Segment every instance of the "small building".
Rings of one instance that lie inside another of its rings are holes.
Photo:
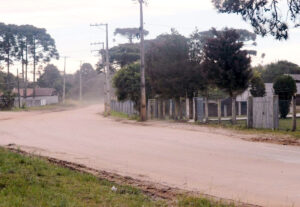
[[[36,88],[35,91],[35,97],[33,88],[27,88],[26,93],[26,99],[25,96],[25,91],[24,89],[20,89],[20,102],[21,106],[26,105],[24,106],[30,107],[37,106],[41,106],[55,104],[59,103],[59,98],[57,93],[55,89],[53,88]],[[18,89],[14,88],[16,89],[13,89],[13,93],[17,94],[17,95],[15,99],[15,106],[17,106],[19,105],[18,94]]]

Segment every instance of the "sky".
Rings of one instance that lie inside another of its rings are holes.
[[[91,43],[105,41],[105,32],[104,28],[91,27],[90,24],[101,23],[109,23],[109,41],[110,47],[126,42],[127,40],[121,37],[113,35],[115,28],[130,27],[139,27],[139,5],[133,0],[10,0],[6,2],[0,6],[1,22],[8,24],[31,24],[38,27],[46,28],[48,32],[55,39],[57,47],[61,57],[67,56],[67,73],[72,73],[79,69],[80,61],[90,63],[94,66],[99,59],[96,53],[90,51],[98,49],[99,46],[92,46]],[[150,39],[154,38],[160,34],[170,32],[172,27],[187,37],[194,31],[196,27],[201,31],[207,30],[213,27],[220,29],[227,27],[239,29],[242,28],[252,31],[251,27],[248,23],[244,22],[240,16],[233,14],[219,14],[214,8],[210,0],[148,0],[148,4],[144,9],[144,17],[145,29],[151,33],[145,39]],[[261,63],[265,63],[275,62],[279,60],[286,60],[300,64],[300,54],[297,49],[300,47],[300,29],[292,29],[290,33],[290,38],[286,41],[279,41],[270,36],[263,38],[259,37],[257,41],[258,45],[256,49],[259,55],[253,59],[253,65]],[[61,70],[63,70],[63,58],[57,61],[51,61]],[[267,55],[263,61],[260,57],[263,52]],[[15,64],[15,68],[20,66]]]

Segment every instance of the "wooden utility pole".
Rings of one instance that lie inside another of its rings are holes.
[[[99,52],[97,53],[101,54],[101,61],[103,64],[105,60],[106,62],[105,57],[103,53],[105,44],[104,42],[94,42],[96,43],[91,43],[91,45],[102,45],[102,48],[99,50],[92,50],[92,52]],[[107,97],[107,91],[106,76],[106,71],[104,68],[104,74],[105,78],[104,85],[104,101],[105,113],[107,110],[107,104],[108,106]]]
[[[140,46],[141,72],[140,70],[141,76],[141,100],[140,119],[141,121],[145,121],[147,120],[146,101],[146,93],[145,74],[145,61],[144,42],[144,29],[143,10],[143,6],[144,0],[139,0],[140,6],[140,37],[141,43],[140,41]]]
[[[109,50],[108,43],[109,45],[108,36],[108,24],[105,24],[106,28],[106,80],[107,96],[107,100],[106,115],[110,115],[111,111],[110,102],[111,104],[110,85],[111,85],[110,82],[111,81],[110,78],[110,71],[109,54]]]
[[[105,26],[106,30],[106,84],[106,99],[107,101],[105,109],[105,113],[106,115],[110,115],[111,111],[110,102],[111,104],[111,79],[110,70],[109,53],[109,38],[108,29],[108,25],[107,23],[105,24],[93,24],[90,26],[94,26],[98,27],[101,26]]]

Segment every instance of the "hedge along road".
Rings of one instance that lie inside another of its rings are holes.
[[[26,147],[35,153],[81,164],[94,168],[149,181],[189,190],[194,190],[211,195],[259,205],[272,207],[283,206],[300,206],[300,147],[285,146],[262,143],[253,143],[234,138],[227,134],[219,134],[207,131],[203,132],[154,125],[126,124],[101,116],[102,106],[96,105],[87,107],[73,110],[49,113],[31,112],[10,113],[4,112],[0,113],[0,145],[4,146],[12,143]]]

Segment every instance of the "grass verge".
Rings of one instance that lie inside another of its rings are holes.
[[[155,200],[145,195],[138,189],[128,186],[124,186],[104,180],[88,174],[75,171],[52,164],[45,160],[39,158],[26,156],[11,152],[0,147],[0,206],[3,207],[90,207],[149,207],[163,206],[186,207],[230,207],[234,206],[214,202],[207,199],[184,197],[179,198],[170,205],[170,201],[160,200]],[[112,186],[116,187],[118,191],[112,191]]]
[[[285,136],[287,135],[295,139],[300,139],[300,118],[297,119],[297,131],[293,132],[292,130],[291,132],[292,125],[292,121],[291,117],[286,119],[280,119],[279,122],[279,128],[278,130],[264,129],[251,129],[247,128],[247,124],[246,120],[238,120],[236,125],[232,125],[231,121],[222,121],[222,124],[220,125],[216,122],[209,122],[209,124],[205,124],[208,126],[215,127],[220,127],[224,128],[231,129],[252,134],[268,134],[278,136]]]
[[[64,109],[80,106],[80,104],[79,102],[68,100],[70,101],[66,101],[64,104],[62,103],[55,104],[42,106],[28,107],[20,108],[16,107],[10,110],[11,111],[15,112],[28,111],[45,111],[49,110]]]
[[[109,114],[113,117],[125,119],[134,120],[139,120],[139,117],[137,115],[133,115],[131,116],[127,114],[121,112],[111,111],[111,114]]]

